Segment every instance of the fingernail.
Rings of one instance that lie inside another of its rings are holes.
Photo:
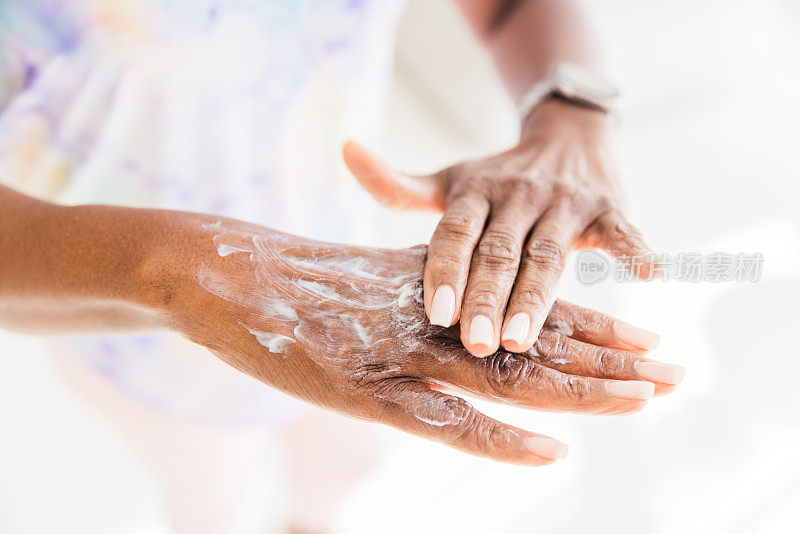
[[[511,341],[521,347],[527,339],[530,327],[530,316],[525,313],[516,313],[507,324],[502,333],[502,341]]]
[[[659,336],[649,331],[638,328],[623,322],[616,322],[614,326],[615,333],[620,340],[626,343],[643,349],[650,350],[656,348],[659,343]]]
[[[685,370],[682,366],[657,362],[638,361],[634,367],[641,378],[655,382],[674,385],[680,383],[683,379],[685,374]]]
[[[528,451],[535,455],[550,459],[560,459],[566,457],[568,450],[568,445],[551,438],[535,436],[529,436],[523,439],[524,445]]]
[[[455,309],[455,296],[453,288],[447,285],[439,287],[435,292],[431,302],[430,319],[431,324],[447,327],[451,326]]]
[[[605,384],[606,392],[611,396],[624,399],[638,400],[650,398],[654,395],[655,384],[651,382],[641,381],[610,381]]]
[[[469,341],[470,345],[491,347],[493,344],[494,335],[492,321],[486,316],[482,315],[478,315],[471,320],[469,334]]]

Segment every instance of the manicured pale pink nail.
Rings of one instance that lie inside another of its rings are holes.
[[[638,361],[635,366],[636,371],[643,379],[655,382],[674,385],[680,383],[683,379],[686,370],[681,366],[657,362]]]
[[[490,347],[493,345],[494,335],[493,325],[490,319],[486,316],[482,315],[478,315],[471,320],[469,334],[469,344],[473,346],[481,346]]]
[[[623,322],[616,322],[614,325],[614,330],[617,337],[622,341],[630,345],[647,350],[651,350],[657,347],[660,339],[658,335],[649,331],[638,328]]]
[[[606,392],[611,396],[624,399],[638,400],[650,398],[654,395],[655,384],[651,382],[641,381],[610,381],[605,384]]]
[[[504,341],[509,341],[514,343],[520,347],[524,344],[528,336],[531,321],[529,315],[525,313],[517,313],[512,317],[503,330],[501,339]]]
[[[566,457],[568,450],[568,445],[548,437],[534,436],[527,436],[523,442],[526,449],[534,455],[550,459],[560,459]]]
[[[455,310],[455,296],[453,288],[448,285],[444,285],[437,288],[431,301],[430,316],[430,322],[435,325],[447,327],[451,326]]]

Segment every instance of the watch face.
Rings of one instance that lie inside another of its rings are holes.
[[[616,107],[621,95],[619,89],[588,70],[573,64],[566,63],[559,66],[555,79],[555,85],[559,93],[568,98],[583,101],[608,110]]]

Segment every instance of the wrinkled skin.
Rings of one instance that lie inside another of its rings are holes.
[[[315,242],[235,221],[201,224],[181,276],[172,281],[156,267],[151,276],[166,288],[158,304],[171,326],[243,372],[300,399],[359,418],[384,423],[476,455],[509,462],[537,465],[550,462],[555,454],[533,454],[526,444],[535,434],[498,422],[476,411],[467,401],[445,390],[536,409],[611,414],[632,412],[645,406],[645,399],[612,397],[606,390],[606,384],[640,379],[634,366],[645,357],[613,348],[621,345],[614,332],[614,319],[567,303],[556,302],[537,344],[528,354],[513,354],[502,350],[484,359],[475,358],[460,345],[458,327],[445,328],[429,324],[422,303],[422,278],[427,249],[381,250]]]
[[[461,319],[460,337],[465,347],[476,356],[492,355],[501,344],[508,351],[525,352],[532,347],[555,299],[557,283],[565,267],[568,252],[574,248],[602,248],[623,261],[642,279],[652,276],[653,255],[638,231],[622,215],[611,140],[612,134],[607,114],[553,99],[537,107],[524,124],[520,144],[503,153],[456,164],[430,176],[410,177],[390,170],[360,146],[350,141],[344,148],[345,160],[353,174],[372,195],[386,206],[401,209],[427,209],[444,213],[432,238],[424,274],[424,301],[427,314],[433,323],[451,326]],[[472,321],[482,316],[482,329]]]

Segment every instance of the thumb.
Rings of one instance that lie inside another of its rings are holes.
[[[411,176],[397,172],[387,166],[373,154],[361,145],[352,140],[347,140],[343,146],[343,155],[344,161],[350,171],[363,187],[381,204],[392,209],[415,210],[444,211],[446,202],[441,178],[437,175],[423,176]]]

